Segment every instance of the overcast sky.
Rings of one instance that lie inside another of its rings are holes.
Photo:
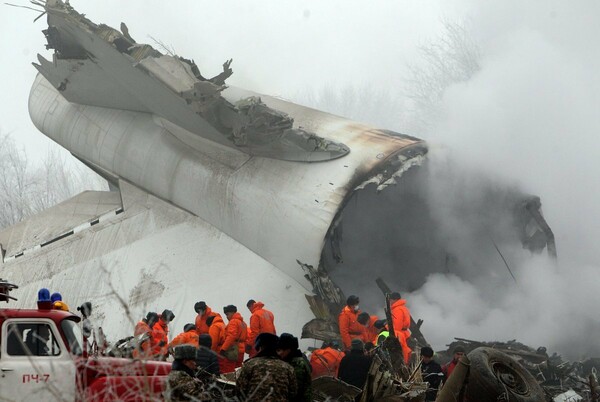
[[[431,42],[443,32],[442,20],[467,21],[482,51],[481,71],[468,81],[449,88],[443,96],[444,112],[430,131],[409,133],[430,141],[433,159],[440,144],[471,168],[496,177],[504,183],[518,183],[526,193],[541,195],[545,216],[556,234],[559,256],[559,268],[540,258],[516,268],[519,285],[511,287],[504,298],[492,298],[456,278],[432,278],[423,290],[411,296],[416,310],[425,321],[428,331],[443,330],[433,334],[438,347],[446,341],[447,332],[457,336],[516,337],[565,350],[570,344],[590,345],[595,352],[600,351],[600,342],[588,338],[600,329],[596,313],[600,300],[600,221],[598,210],[600,203],[599,159],[600,155],[600,2],[594,0],[569,2],[555,0],[482,2],[478,0],[355,1],[351,0],[321,1],[181,1],[130,0],[72,1],[74,6],[94,21],[117,27],[123,20],[136,41],[154,44],[150,36],[173,48],[177,54],[194,59],[206,76],[218,73],[224,60],[233,58],[234,73],[228,83],[272,95],[288,96],[302,90],[318,90],[324,86],[369,85],[394,93],[403,91],[408,64],[418,59],[418,46]],[[31,65],[39,51],[49,57],[41,30],[46,28],[44,18],[33,24],[34,12],[0,5],[0,42],[2,89],[0,96],[0,130],[11,133],[34,156],[43,155],[50,142],[31,125],[27,111],[29,89],[36,72]],[[463,303],[451,304],[453,296],[461,299]],[[588,349],[581,347],[574,351],[582,354]]]

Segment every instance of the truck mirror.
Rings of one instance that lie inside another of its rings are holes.
[[[85,319],[86,318],[87,318],[91,315],[92,311],[92,306],[91,302],[86,302],[81,305],[82,306],[77,307],[77,311],[79,311]]]

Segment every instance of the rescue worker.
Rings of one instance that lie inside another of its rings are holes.
[[[310,363],[312,371],[311,374],[312,379],[314,379],[323,376],[337,377],[340,362],[344,355],[344,353],[339,350],[338,342],[332,341],[330,342],[324,342],[321,348],[313,351],[310,358]]]
[[[225,340],[225,325],[222,318],[220,314],[209,317],[206,322],[209,327],[209,334],[208,334],[211,338],[211,349],[217,354],[217,358],[219,365],[219,369],[221,373],[224,373],[227,368],[227,364],[226,359],[218,354],[219,350],[220,351]]]
[[[264,309],[264,305],[261,301],[257,302],[251,299],[247,302],[247,307],[251,313],[248,337],[246,345],[246,354],[247,352],[251,358],[257,353],[253,348],[256,337],[261,333],[271,333],[276,335],[276,330],[274,324],[274,316],[271,311]]]
[[[166,400],[174,402],[183,401],[210,400],[209,395],[204,392],[204,384],[195,377],[196,365],[196,347],[189,345],[180,345],[175,347],[174,352],[174,356],[175,360],[173,361],[171,371],[168,376],[167,383]]]
[[[365,330],[364,326],[357,322],[357,318],[360,313],[359,306],[359,297],[352,295],[347,298],[347,305],[342,310],[339,316],[339,328],[344,350],[350,350],[352,339],[363,339],[364,337]]]
[[[62,296],[60,293],[56,292],[50,296],[50,300],[51,300],[53,304],[53,308],[56,309],[64,311],[69,311],[69,307],[66,303],[62,301]]]
[[[204,301],[200,301],[194,304],[194,309],[197,314],[195,321],[196,328],[199,335],[208,333],[208,326],[206,323],[207,318],[212,316],[216,316],[218,313],[212,311],[212,310]]]
[[[435,401],[439,387],[444,378],[442,367],[433,358],[434,353],[432,348],[426,346],[421,348],[421,354],[422,358],[421,363],[421,371],[423,380],[429,384],[428,388],[426,392],[425,401],[428,402]]]
[[[365,312],[361,312],[357,317],[358,322],[365,327],[364,333],[364,337],[362,339],[365,344],[370,343],[375,344],[377,340],[379,334],[379,330],[374,326],[375,322],[378,321],[378,317],[374,315],[370,315]]]
[[[375,346],[377,346],[384,342],[385,340],[389,335],[389,330],[387,325],[387,321],[384,319],[380,320],[378,320],[374,323],[374,327],[378,329],[378,334],[376,338]]]
[[[199,376],[206,378],[212,376],[218,376],[220,373],[219,367],[219,363],[217,358],[217,354],[212,350],[211,351],[212,341],[210,335],[206,334],[199,335],[199,345],[196,357],[197,366],[200,372],[201,368],[201,372]]]
[[[237,367],[241,367],[245,352],[245,347],[247,336],[247,326],[240,313],[237,312],[237,307],[233,305],[224,306],[224,312],[228,320],[228,323],[225,329],[225,340],[221,347],[219,354],[227,359],[225,363],[225,369],[222,373],[233,372]]]
[[[145,318],[144,318],[136,324],[134,331],[134,337],[138,337],[138,342],[136,347],[133,351],[133,357],[141,359],[150,358],[152,354],[152,349],[154,345],[152,343],[152,328],[159,318],[158,314],[154,312],[148,312]]]
[[[292,367],[280,359],[276,351],[279,339],[276,335],[268,333],[262,333],[257,336],[254,347],[257,353],[254,357],[247,360],[243,365],[238,375],[236,382],[236,388],[239,399],[247,402],[270,401],[287,401],[291,400],[296,396],[297,390],[296,378]]]
[[[372,357],[365,355],[363,342],[359,338],[351,340],[351,350],[342,358],[338,372],[338,378],[343,381],[349,384],[357,387],[361,389],[364,387],[372,361]]]
[[[160,360],[166,360],[168,353],[168,331],[169,333],[168,325],[174,318],[175,316],[171,310],[165,309],[160,316],[158,321],[152,328],[152,346],[153,344],[152,353],[155,359]]]
[[[461,357],[465,354],[465,350],[463,346],[459,345],[454,348],[453,353],[453,359],[442,367],[442,370],[444,374],[446,379],[448,379],[452,373],[454,369],[458,363]]]
[[[392,292],[389,297],[394,331],[401,345],[405,364],[408,364],[410,357],[412,351],[408,345],[408,340],[410,336],[410,331],[411,319],[409,310],[406,306],[406,300],[402,299],[400,293],[396,292]]]
[[[299,349],[299,344],[298,339],[291,334],[287,333],[281,334],[277,348],[277,353],[283,361],[289,364],[293,367],[296,379],[297,387],[297,392],[295,398],[290,399],[290,401],[299,402],[312,402],[311,371],[310,364],[305,356]]]
[[[195,324],[191,323],[187,323],[183,328],[183,332],[179,334],[169,343],[168,347],[169,351],[172,351],[174,347],[179,345],[188,344],[197,347],[199,346],[198,333],[197,335]]]

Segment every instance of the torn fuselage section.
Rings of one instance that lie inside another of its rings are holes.
[[[510,265],[546,250],[551,258],[556,258],[556,249],[551,229],[543,218],[539,198],[528,195],[516,188],[499,184],[474,172],[470,178],[455,176],[455,170],[439,171],[431,160],[423,160],[418,168],[405,170],[402,175],[393,175],[397,185],[382,186],[383,181],[368,183],[353,193],[330,227],[321,258],[323,268],[340,288],[349,293],[361,294],[361,304],[373,311],[381,305],[381,297],[374,282],[377,277],[384,278],[395,290],[412,292],[420,288],[432,273],[452,274],[473,283],[495,277],[513,280],[504,260]]]
[[[49,28],[43,31],[48,43],[46,48],[55,50],[52,62],[38,56],[39,63],[33,65],[68,101],[81,104],[151,113],[159,116],[194,134],[253,155],[293,161],[316,162],[336,159],[349,153],[347,146],[294,126],[294,119],[285,113],[269,107],[258,97],[251,97],[232,104],[220,95],[225,88],[225,80],[233,73],[230,60],[225,62],[221,73],[209,79],[204,78],[193,60],[169,54],[163,54],[148,44],[137,43],[130,34],[126,25],[121,23],[121,32],[105,24],[96,24],[60,0],[45,4]]]
[[[302,337],[324,340],[330,340],[339,338],[339,330],[337,326],[337,317],[346,300],[346,296],[331,275],[329,262],[322,257],[318,267],[297,261],[300,266],[304,271],[306,279],[312,284],[314,296],[306,296],[311,309],[317,318],[306,324],[303,328]],[[341,227],[342,212],[355,193],[360,193],[368,184],[372,184],[380,191],[393,184],[407,171],[422,164],[428,151],[426,145],[421,142],[404,148],[389,157],[374,170],[366,174],[357,174],[349,186],[351,190],[347,198],[342,204],[329,230],[325,240],[326,244],[324,250],[330,251],[335,257],[338,262],[342,261],[341,251],[342,235]]]
[[[507,185],[501,185],[475,172],[459,174],[460,170],[453,168],[442,170],[417,147],[413,147],[396,157],[377,171],[361,179],[339,209],[328,231],[318,268],[303,267],[314,288],[317,300],[308,300],[317,317],[336,323],[338,314],[345,301],[344,295],[355,294],[360,296],[362,308],[374,314],[382,308],[382,296],[375,282],[376,278],[384,278],[394,290],[411,292],[420,288],[432,273],[453,274],[473,283],[492,277],[511,279],[503,260],[510,264],[546,250],[550,257],[556,258],[556,250],[552,231],[542,215],[540,199]],[[323,323],[313,324],[316,332],[325,333]]]

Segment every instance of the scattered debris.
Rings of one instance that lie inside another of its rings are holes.
[[[441,361],[450,360],[454,347],[463,346],[468,353],[480,347],[487,347],[507,355],[528,371],[542,388],[547,401],[597,401],[600,390],[597,384],[596,372],[600,364],[600,358],[591,358],[578,362],[571,362],[565,361],[556,353],[549,356],[545,347],[539,347],[535,349],[514,340],[503,342],[486,342],[454,337],[455,341],[448,345],[448,350],[436,353]],[[582,399],[572,399],[577,397]]]
[[[574,391],[572,389],[555,397],[553,399],[554,402],[572,402],[583,401],[583,398]]]

